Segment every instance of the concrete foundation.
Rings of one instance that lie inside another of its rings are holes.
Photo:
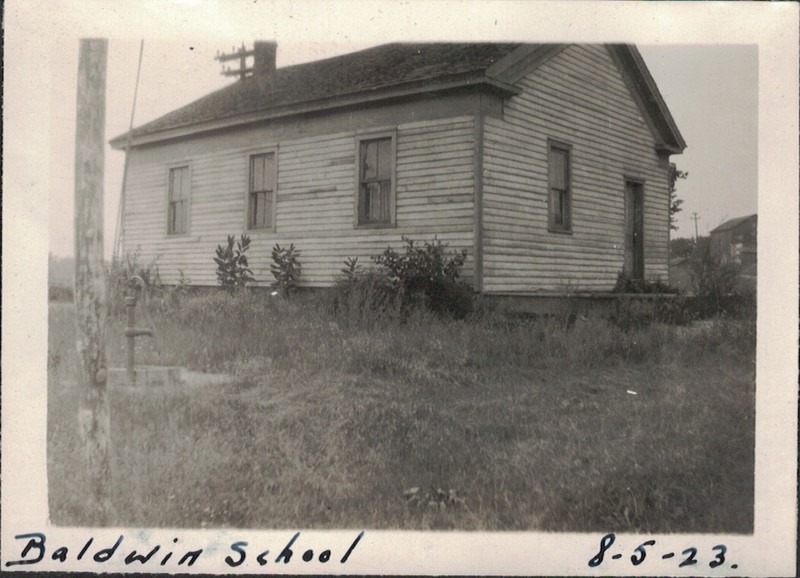
[[[140,388],[156,387],[173,387],[177,386],[190,387],[196,387],[222,385],[232,381],[232,376],[225,374],[214,374],[190,371],[184,368],[171,366],[140,366],[135,368],[135,383],[129,384],[126,368],[108,368],[108,383],[109,387],[128,386],[132,385]]]

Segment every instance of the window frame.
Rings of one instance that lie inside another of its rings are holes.
[[[245,171],[246,177],[245,196],[244,219],[245,230],[249,232],[256,233],[266,232],[268,233],[275,232],[276,228],[278,177],[278,146],[269,147],[248,151],[245,156]],[[269,222],[263,226],[252,226],[251,222],[250,205],[252,177],[252,158],[264,155],[272,155],[273,159],[273,187],[271,197],[271,211]]]
[[[188,161],[182,161],[169,164],[166,172],[167,180],[166,187],[167,191],[166,198],[166,222],[165,233],[167,237],[178,237],[190,235],[191,229],[191,215],[192,193],[192,164]],[[185,217],[185,230],[179,231],[172,230],[172,219],[171,221],[173,199],[172,194],[172,172],[179,169],[186,169],[189,183],[188,195],[186,200]]]
[[[547,138],[547,194],[548,228],[549,232],[561,234],[573,234],[573,215],[572,165],[573,164],[572,145],[563,141]],[[554,150],[558,150],[566,153],[566,189],[558,189],[552,186],[550,174],[550,169]],[[554,192],[564,193],[566,200],[566,208],[564,212],[566,219],[562,218],[562,223],[558,225],[555,221],[554,204]],[[565,219],[567,224],[562,224]]]
[[[397,185],[396,181],[397,151],[396,145],[397,139],[397,129],[361,133],[356,135],[354,140],[355,148],[354,154],[355,158],[355,168],[354,173],[355,177],[354,220],[354,228],[391,228],[396,226],[396,193]],[[361,176],[362,172],[361,159],[361,148],[363,143],[370,141],[382,140],[389,139],[391,148],[390,188],[388,208],[389,214],[387,220],[377,221],[368,221],[362,220],[361,201],[361,191],[362,187]]]

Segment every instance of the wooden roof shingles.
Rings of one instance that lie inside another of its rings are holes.
[[[280,68],[266,76],[248,76],[133,130],[133,139],[166,131],[249,114],[294,107],[301,104],[379,91],[396,87],[409,86],[436,81],[457,80],[465,81],[482,77],[489,66],[518,47],[519,43],[455,43],[397,44],[379,46],[322,60]],[[122,145],[128,133],[112,139],[112,145]]]
[[[392,43],[325,59],[276,69],[264,75],[258,74],[246,77],[133,130],[131,134],[134,146],[278,117],[364,103],[414,94],[480,84],[506,97],[520,92],[514,85],[520,74],[529,72],[567,45],[506,43]],[[608,45],[631,82],[631,89],[646,116],[657,141],[657,149],[679,154],[686,145],[638,51],[633,45]],[[127,132],[109,141],[114,148],[123,149],[128,136]]]

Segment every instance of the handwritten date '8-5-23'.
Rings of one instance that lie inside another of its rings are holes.
[[[612,554],[609,552],[616,539],[614,532],[601,537],[599,551],[588,562],[588,566],[593,568],[598,567],[606,560],[606,555],[610,554],[609,558],[613,561],[623,559],[623,553],[617,552]],[[677,567],[690,567],[699,564],[697,547],[689,546],[681,551],[679,557],[676,552],[671,551],[660,553],[661,560],[676,558],[681,560]],[[650,539],[638,545],[629,557],[632,566],[638,566],[645,562],[648,554],[658,556],[655,539]],[[713,559],[708,562],[708,566],[713,569],[726,564],[727,547],[723,544],[717,544],[710,549],[715,553]],[[737,564],[729,564],[731,569],[739,568]]]

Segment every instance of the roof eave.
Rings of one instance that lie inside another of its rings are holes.
[[[648,96],[653,100],[649,103],[654,110],[653,112],[659,114],[663,120],[667,134],[672,142],[664,144],[664,150],[676,154],[681,154],[687,145],[670,112],[656,84],[636,46],[631,44],[620,45],[628,54],[641,78],[644,82],[649,92]]]
[[[666,154],[670,155],[675,154],[681,154],[685,148],[685,144],[682,146],[666,144],[667,143],[658,143],[656,146],[656,151],[660,154]]]
[[[627,72],[634,82],[632,88],[640,94],[635,95],[638,103],[646,110],[648,123],[653,131],[656,139],[656,151],[660,154],[681,154],[687,146],[658,88],[636,46],[619,44],[610,45],[612,56],[617,53],[616,60]],[[569,44],[551,44],[529,45],[523,44],[510,54],[501,59],[489,68],[487,73],[508,83],[513,84],[561,52]]]
[[[394,87],[387,90],[369,90],[347,95],[339,95],[322,99],[249,113],[161,130],[140,136],[134,136],[131,140],[131,146],[138,146],[220,130],[237,127],[242,125],[305,114],[326,111],[358,105],[405,98],[426,94],[445,92],[465,88],[481,88],[502,98],[520,94],[521,90],[513,85],[502,80],[483,75],[457,80],[451,80],[434,84],[427,83]],[[116,150],[125,150],[127,143],[128,132],[109,140],[109,144]]]
[[[736,228],[750,220],[757,220],[757,213],[745,216],[739,217],[726,221],[710,231],[709,234],[727,231]]]

